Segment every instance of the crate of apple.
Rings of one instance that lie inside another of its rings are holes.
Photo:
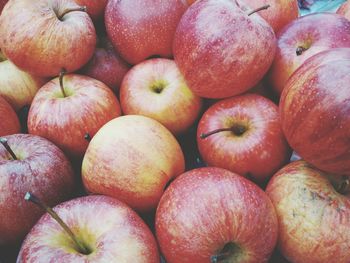
[[[241,262],[248,263],[275,262],[308,263],[313,262],[350,263],[350,1],[246,0],[189,0],[185,1],[165,0],[64,0],[6,0],[0,2],[0,189],[0,262],[135,262],[200,263]]]

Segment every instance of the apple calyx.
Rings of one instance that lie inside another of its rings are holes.
[[[63,17],[67,14],[71,12],[78,11],[87,12],[87,7],[85,6],[81,6],[76,8],[67,9],[61,14],[56,17],[61,21],[62,21]]]
[[[307,50],[308,49],[302,46],[298,46],[296,50],[296,55],[298,56],[302,55],[303,52]]]
[[[271,6],[268,4],[266,5],[265,5],[255,9],[248,13],[248,17],[249,16],[253,14],[262,10],[265,10],[269,8]]]
[[[8,142],[6,138],[0,137],[0,142],[8,152],[11,156],[13,159],[14,160],[18,160],[17,156],[15,154],[11,148],[8,144]]]
[[[67,96],[64,89],[63,82],[63,78],[66,73],[66,70],[63,68],[62,68],[59,75],[59,82],[62,93],[64,98],[67,97]]]
[[[78,239],[72,231],[67,225],[58,215],[52,208],[48,206],[41,200],[30,192],[26,192],[24,199],[33,203],[38,206],[44,210],[61,226],[74,242],[77,247],[78,252],[85,255],[88,255],[92,253],[91,249],[90,249],[81,242]]]
[[[236,136],[242,136],[247,130],[248,129],[244,126],[240,124],[236,124],[229,128],[222,128],[211,131],[207,133],[204,133],[200,134],[200,138],[203,139],[204,139],[214,134],[225,131],[230,131]]]
[[[91,137],[89,133],[87,133],[84,135],[84,139],[89,142],[90,142],[92,138]]]

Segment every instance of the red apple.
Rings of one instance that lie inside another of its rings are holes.
[[[86,253],[80,252],[72,241],[70,237],[63,229],[49,214],[44,214],[30,232],[23,243],[16,262],[53,262],[57,261],[62,262],[108,262],[159,263],[160,261],[156,240],[147,226],[135,212],[123,203],[113,198],[104,196],[86,196],[80,198],[74,199],[58,205],[53,209],[59,216],[71,229],[77,238],[87,249]]]
[[[29,133],[44,137],[53,142],[69,155],[73,157],[82,158],[85,152],[89,142],[85,139],[85,135],[91,138],[106,123],[112,119],[121,115],[120,105],[117,98],[113,93],[106,85],[99,81],[86,76],[74,74],[70,74],[63,77],[63,85],[61,89],[60,84],[60,78],[56,78],[44,85],[37,93],[31,105],[28,117],[28,127]]]
[[[290,164],[279,171],[270,181],[266,191],[275,207],[279,223],[279,248],[283,254],[290,262],[307,263],[319,263],[323,262],[332,263],[348,263],[350,258],[350,195],[339,193],[327,177],[328,175],[312,167],[303,161],[298,161]]]
[[[108,0],[74,0],[78,5],[82,6],[86,6],[87,10],[88,15],[89,14],[92,19],[96,20],[102,17],[103,17],[105,8],[107,4]]]
[[[280,109],[282,127],[286,137],[291,147],[306,161],[312,164],[318,168],[327,172],[333,173],[350,175],[350,84],[350,48],[345,49],[335,49],[323,52],[307,60],[289,79],[281,96]]]
[[[19,133],[21,129],[18,117],[15,112],[11,106],[5,99],[0,96],[0,136],[2,136],[14,134]]]
[[[285,86],[288,79],[296,69],[300,66],[309,58],[318,53],[332,48],[343,47],[350,47],[350,21],[339,15],[330,13],[316,13],[298,18],[289,24],[277,35],[278,43],[277,52],[272,66],[269,73],[269,80],[274,90],[280,95]]]
[[[93,56],[86,66],[85,65],[81,71],[81,73],[101,81],[113,90],[115,94],[118,94],[121,83],[130,66],[115,52],[113,47],[110,42],[107,38],[101,38]]]
[[[338,14],[342,15],[349,20],[350,20],[350,1],[347,1],[341,5],[337,11]]]
[[[9,0],[0,0],[0,15],[4,7]]]
[[[181,149],[178,143],[172,134],[162,125],[158,122],[148,117],[132,115],[127,115],[115,119],[109,122],[101,128],[91,141],[84,157],[82,168],[82,177],[85,188],[91,193],[102,194],[115,197],[126,203],[134,209],[138,211],[145,212],[155,209],[159,201],[168,182],[173,178],[184,172],[184,157]]]
[[[212,106],[203,114],[199,123],[197,133],[197,141],[200,154],[204,161],[210,166],[214,166],[224,168],[258,182],[264,182],[285,164],[289,161],[291,153],[282,131],[278,111],[278,107],[271,101],[259,95],[253,94],[246,94],[219,101]]]
[[[162,0],[130,0],[126,1],[110,0],[107,5],[105,13],[105,19],[106,29],[109,37],[114,46],[124,59],[131,64],[136,64],[152,56],[157,55],[164,57],[172,57],[172,45],[175,31],[181,17],[189,5],[184,1]]]
[[[202,104],[201,98],[193,94],[186,84],[174,61],[169,59],[159,58],[155,58],[143,62],[133,67],[126,75],[123,80],[120,92],[120,100],[123,113],[128,114],[143,115],[154,119],[160,122],[174,134],[184,133],[195,121],[200,113]]]
[[[85,64],[90,58],[94,52],[96,41],[96,36],[94,26],[90,17],[73,0],[38,0],[34,1],[30,0],[11,0],[5,7],[0,17],[0,32],[1,36],[0,43],[1,48],[5,55],[18,67],[35,75],[47,77],[53,76],[57,76],[63,68],[69,72],[77,70]]]
[[[184,263],[231,262],[258,263],[267,262],[273,251],[277,241],[278,224],[276,215],[272,203],[263,191],[253,183],[238,175],[219,168],[207,167],[188,171],[172,182],[163,195],[157,209],[155,222],[157,239],[162,252],[168,263],[175,263],[180,262]]]
[[[70,163],[60,149],[50,142],[43,138],[37,136],[26,134],[17,134],[3,137],[7,139],[7,143],[14,154],[14,158],[0,143],[0,216],[0,246],[16,243],[22,240],[43,213],[35,206],[26,202],[23,197],[28,190],[32,191],[50,205],[55,205],[71,197],[74,189],[74,175]]]
[[[175,60],[188,85],[194,93],[202,97],[211,98],[223,98],[242,93],[256,85],[266,73],[272,62],[275,53],[276,41],[272,28],[256,13],[249,15],[252,11],[246,4],[240,1],[222,0],[204,0],[196,2],[190,6],[181,19],[176,31],[174,42],[174,54]]]

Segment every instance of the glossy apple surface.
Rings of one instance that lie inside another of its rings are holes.
[[[43,138],[37,136],[26,134],[17,134],[6,136],[8,143],[18,159],[15,161],[0,143],[0,215],[0,245],[7,245],[20,242],[43,213],[42,210],[24,200],[24,196],[27,191],[33,192],[45,202],[50,205],[55,205],[70,198],[73,194],[74,188],[74,175],[70,164],[68,160],[59,148],[52,143]]]
[[[92,138],[98,130],[106,123],[112,119],[121,115],[120,105],[117,98],[113,93],[106,85],[99,81],[86,76],[74,74],[70,74],[63,77],[63,86],[67,97],[64,97],[59,84],[59,78],[55,78],[43,86],[36,95],[30,108],[28,116],[28,127],[29,133],[41,136],[53,142],[69,155],[73,157],[82,158],[85,152],[89,142],[84,138],[87,133]]]
[[[105,13],[105,19],[106,29],[109,37],[114,46],[124,59],[131,64],[136,64],[152,56],[158,55],[164,57],[172,57],[172,47],[175,31],[181,17],[189,5],[184,1],[162,0],[130,0],[126,1],[110,0],[107,5]]]
[[[334,48],[346,47],[350,47],[350,21],[339,15],[330,13],[316,13],[298,18],[286,26],[277,36],[277,50],[275,58],[269,73],[269,80],[274,90],[280,95],[285,86],[288,79],[298,67],[302,65],[307,59],[320,52]]]
[[[202,100],[191,91],[186,84],[174,61],[169,59],[158,58],[147,60],[135,66],[128,72],[123,80],[120,92],[120,100],[123,113],[129,115],[129,114],[142,115],[152,118],[160,122],[174,134],[183,133],[194,123],[200,113],[202,104]]]
[[[258,83],[266,73],[272,62],[275,53],[276,41],[272,28],[257,14],[248,15],[251,10],[245,3],[238,1],[224,0],[220,1],[212,0],[204,0],[196,2],[189,7],[181,19],[176,31],[173,48],[175,61],[189,86],[194,93],[204,98],[224,98],[243,93]]]
[[[278,245],[282,253],[290,262],[311,263],[327,262],[332,263],[345,263],[349,262],[350,254],[350,232],[348,231],[350,227],[350,194],[345,195],[338,193],[329,180],[328,175],[302,161],[298,161],[290,164],[279,171],[270,181],[266,191],[275,207],[277,213],[279,225],[279,238]]]
[[[56,221],[47,213],[43,216],[33,228],[26,238],[22,246],[16,262],[46,262],[57,261],[58,258],[60,262],[115,262],[128,263],[132,262],[139,263],[159,263],[160,261],[156,240],[147,226],[137,214],[130,208],[123,203],[114,198],[103,196],[86,196],[61,203],[53,209],[72,230],[80,242],[89,248],[89,254],[85,255],[79,252],[68,235]]]
[[[260,263],[267,262],[273,251],[277,241],[278,224],[276,215],[272,203],[264,192],[257,186],[243,177],[223,169],[210,167],[191,170],[185,173],[171,183],[162,197],[156,212],[156,235],[162,252],[168,263],[186,262],[191,263],[230,262]],[[214,256],[222,253],[229,255],[217,261],[209,260]]]
[[[19,133],[21,128],[20,125],[18,117],[15,112],[11,106],[5,99],[0,96],[0,136],[2,136],[14,134]]]
[[[341,5],[337,11],[338,14],[342,15],[349,20],[350,20],[350,2],[348,1],[347,1]]]
[[[173,135],[162,125],[158,122],[148,117],[133,115],[127,115],[115,119],[109,122],[101,128],[91,141],[84,157],[82,168],[82,177],[85,188],[90,192],[97,194],[102,194],[114,197],[126,203],[135,210],[145,212],[155,209],[162,195],[167,183],[173,178],[184,172],[184,157],[181,148]]]
[[[343,174],[350,175],[350,143],[349,139],[350,135],[350,73],[350,48],[346,49],[335,49],[323,52],[307,60],[291,77],[287,83],[286,87],[281,96],[280,107],[281,122],[284,133],[291,147],[305,160],[320,169],[332,173]]]
[[[92,18],[95,20],[100,18],[103,17],[105,8],[107,4],[108,0],[74,0],[78,5],[82,6],[86,6],[87,10],[87,12],[90,16]]]
[[[48,77],[57,76],[63,68],[69,72],[75,71],[84,65],[90,58],[94,52],[96,41],[96,35],[94,26],[91,19],[86,12],[80,11],[67,12],[69,10],[74,10],[80,7],[74,1],[66,0],[38,0],[34,1],[30,0],[11,0],[5,7],[0,18],[0,32],[1,36],[0,43],[1,48],[4,53],[15,65],[24,70],[38,76]]]
[[[210,107],[203,115],[198,125],[197,132],[197,142],[200,154],[203,160],[210,166],[214,166],[224,168],[248,178],[256,182],[264,182],[283,166],[290,158],[291,152],[282,131],[279,117],[278,108],[272,101],[256,94],[246,94],[219,101]],[[204,138],[200,136],[218,129],[228,129],[228,131],[222,131]]]

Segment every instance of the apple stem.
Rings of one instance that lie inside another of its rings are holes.
[[[227,259],[230,255],[231,257],[231,253],[229,250],[228,252],[224,252],[216,255],[211,256],[210,260],[212,260],[209,262],[213,263],[217,263],[217,262]]]
[[[77,246],[80,253],[81,253],[85,255],[91,254],[90,253],[89,249],[84,246],[77,238],[71,230],[63,221],[53,209],[45,204],[44,202],[28,191],[25,195],[24,199],[31,202],[35,204],[47,212],[55,221],[59,223],[59,224],[66,232],[71,238]]]
[[[67,97],[67,96],[64,89],[63,82],[63,78],[66,73],[66,70],[63,68],[62,68],[59,75],[59,80],[60,86],[63,96],[63,97]]]
[[[303,52],[307,50],[308,49],[301,46],[298,46],[296,50],[296,55],[298,56],[302,55]]]
[[[78,11],[87,12],[87,7],[85,6],[80,6],[80,7],[69,9],[67,9],[59,16],[58,17],[59,20],[62,20],[65,15],[71,12]]]
[[[204,139],[214,134],[225,131],[229,131],[233,132],[236,136],[240,136],[244,133],[245,133],[247,129],[246,128],[245,126],[239,124],[235,124],[230,128],[222,128],[211,131],[207,133],[204,133],[200,134],[200,138],[203,139]]]
[[[200,134],[200,138],[203,139],[204,139],[214,134],[225,131],[232,131],[232,128],[219,128],[221,129],[217,129],[207,133],[204,133]]]
[[[0,140],[0,142],[5,148],[14,160],[18,160],[17,156],[15,154],[11,148],[8,144],[8,142],[6,138],[1,137]]]
[[[271,6],[268,4],[266,5],[265,5],[253,10],[249,13],[248,14],[249,17],[251,15],[262,10],[265,10],[269,8]]]
[[[89,142],[90,142],[92,138],[91,137],[89,133],[87,133],[84,135],[84,139]]]

